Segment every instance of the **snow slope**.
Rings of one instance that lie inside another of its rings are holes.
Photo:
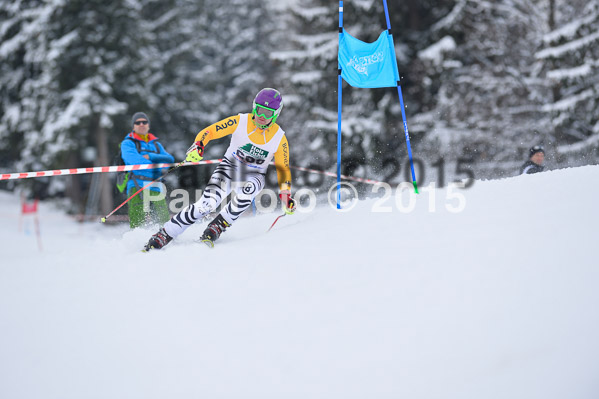
[[[590,166],[478,183],[461,193],[466,201],[463,212],[449,212],[460,200],[447,198],[447,190],[437,190],[431,204],[430,193],[422,192],[412,213],[400,212],[392,197],[381,205],[377,200],[362,201],[350,212],[339,213],[327,207],[281,219],[271,233],[265,233],[277,214],[241,219],[223,236],[214,250],[193,242],[204,228],[196,225],[161,252],[145,254],[138,252],[153,230],[128,231],[127,227],[75,223],[46,203],[40,210],[43,252],[38,251],[30,219],[25,221],[27,233],[18,231],[18,201],[14,195],[0,192],[0,240],[2,252],[0,276],[0,398],[407,398],[412,399],[599,398],[599,269],[596,257],[599,187],[599,166]],[[382,206],[392,212],[372,212]]]

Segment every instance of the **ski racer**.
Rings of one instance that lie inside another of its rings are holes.
[[[206,228],[200,240],[211,247],[221,234],[235,222],[243,212],[249,208],[253,200],[265,186],[265,176],[268,165],[274,157],[280,192],[279,196],[288,215],[295,211],[295,202],[291,195],[291,178],[288,141],[283,130],[276,122],[283,107],[282,95],[275,89],[265,87],[254,98],[252,113],[244,113],[226,118],[200,131],[197,135],[194,143],[187,151],[186,162],[198,162],[203,158],[204,148],[210,141],[231,135],[231,140],[221,162],[212,174],[200,200],[190,205],[174,216],[155,234],[150,238],[144,250],[161,249],[190,226],[213,212],[232,190],[232,180],[238,172],[242,174],[242,184],[234,190],[237,194]]]

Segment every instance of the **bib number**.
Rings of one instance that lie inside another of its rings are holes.
[[[265,159],[258,159],[250,155],[244,155],[242,151],[237,150],[235,153],[239,160],[247,164],[250,164],[261,165],[265,163]]]
[[[235,153],[239,160],[248,165],[255,165],[259,166],[265,163],[268,158],[269,154],[267,150],[260,148],[256,146],[251,143],[247,143],[236,150]]]

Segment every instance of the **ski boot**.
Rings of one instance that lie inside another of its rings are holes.
[[[207,227],[200,238],[200,241],[204,243],[211,248],[214,248],[214,243],[226,229],[230,224],[219,214]]]
[[[151,237],[148,242],[144,247],[143,252],[147,252],[152,249],[161,249],[170,242],[173,238],[169,236],[162,227],[158,232]]]

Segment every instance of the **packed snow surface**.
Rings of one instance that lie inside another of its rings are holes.
[[[412,211],[407,212],[409,196],[406,189],[397,205],[394,197],[361,201],[349,212],[338,212],[328,206],[282,218],[269,234],[265,232],[279,213],[242,218],[223,235],[213,250],[195,242],[205,225],[194,226],[163,250],[145,254],[139,251],[155,229],[129,231],[128,226],[77,223],[46,202],[39,211],[42,251],[38,247],[32,215],[19,220],[20,203],[15,194],[0,192],[0,337],[0,398],[87,398],[320,398],[591,399],[599,398],[599,268],[597,259],[599,166],[589,166],[477,183],[467,190],[421,190]]]

